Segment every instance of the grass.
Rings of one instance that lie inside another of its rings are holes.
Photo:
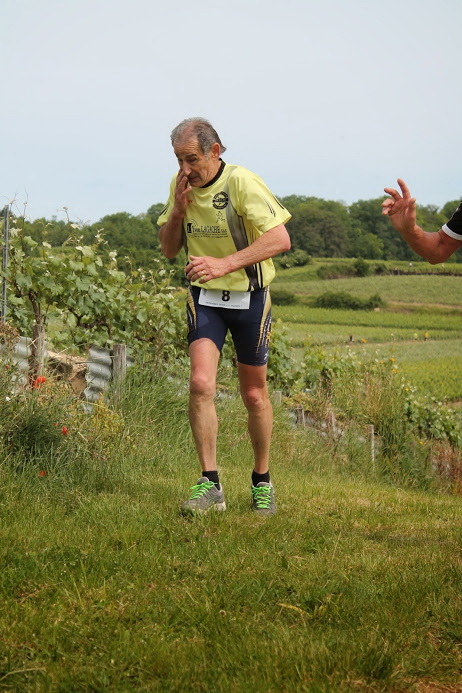
[[[429,310],[425,313],[417,312],[405,313],[393,311],[378,310],[374,311],[333,309],[325,308],[314,308],[304,305],[274,306],[274,315],[276,319],[280,318],[289,323],[303,323],[307,325],[342,325],[356,329],[364,327],[380,327],[383,331],[383,336],[390,336],[395,329],[405,330],[411,339],[416,331],[422,337],[425,332],[432,333],[445,334],[450,337],[460,337],[462,333],[462,315],[434,313]]]
[[[448,484],[437,477],[425,443],[392,459],[372,461],[365,432],[352,430],[337,442],[291,425],[287,412],[277,406],[271,468],[277,494],[278,514],[271,518],[256,518],[249,510],[252,460],[243,407],[236,395],[236,383],[228,383],[217,403],[220,422],[219,458],[228,511],[190,521],[179,517],[178,507],[199,474],[187,418],[186,375],[153,375],[146,368],[129,376],[117,415],[103,407],[95,417],[83,418],[64,397],[61,414],[52,419],[70,427],[68,436],[58,436],[59,448],[46,453],[48,418],[41,420],[42,449],[29,440],[28,454],[0,445],[0,690],[18,693],[196,692],[201,693],[330,693],[363,692],[458,693],[462,690],[461,497],[447,494]],[[341,311],[311,312],[309,288],[300,292],[301,305],[276,310],[290,328],[293,344],[346,342],[354,335],[353,349],[395,358],[400,370],[421,378],[458,381],[461,321],[456,309],[459,286],[444,284],[439,302],[420,283],[421,299],[410,311],[411,289],[399,282],[409,277],[392,277],[397,304],[375,313],[355,315]],[[35,394],[34,407],[56,389],[51,383]],[[349,280],[368,295],[378,292],[359,280]],[[17,421],[26,421],[23,406],[14,410]],[[423,342],[423,330],[429,330],[430,340]],[[435,281],[461,278],[429,277]]]
[[[399,302],[419,304],[441,304],[451,306],[460,306],[460,297],[462,282],[462,277],[458,276],[408,275],[393,276],[391,275],[325,280],[314,278],[306,271],[296,268],[296,270],[280,270],[274,283],[275,287],[287,289],[300,296],[315,297],[327,291],[343,291],[350,292],[361,298],[367,298],[371,295],[379,294],[385,302]]]
[[[283,409],[276,409],[272,466],[279,511],[273,518],[257,518],[249,512],[251,457],[243,407],[231,390],[217,402],[220,421],[219,459],[228,505],[227,513],[187,521],[176,510],[197,477],[197,464],[187,421],[186,397],[182,384],[158,377],[151,382],[145,371],[139,384],[128,385],[121,405],[126,435],[106,445],[110,454],[102,476],[96,464],[83,464],[80,456],[40,477],[36,463],[18,469],[7,456],[0,467],[0,581],[1,613],[0,690],[46,692],[86,691],[300,692],[389,691],[458,691],[462,664],[462,615],[460,546],[462,525],[461,500],[399,474],[392,485],[379,466],[371,466],[366,447],[356,440],[354,455],[346,443],[337,446],[305,430],[292,428]]]

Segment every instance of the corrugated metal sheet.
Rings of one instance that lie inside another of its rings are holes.
[[[92,403],[98,401],[104,392],[109,389],[113,376],[113,355],[111,350],[107,348],[92,346],[89,351],[89,358],[87,364],[86,378],[87,386],[84,391],[86,401]],[[127,354],[126,363],[128,368],[134,364],[134,358],[129,354]]]
[[[102,393],[107,390],[112,379],[112,355],[109,349],[100,347],[92,346],[89,351],[89,359],[87,365],[86,378],[87,386],[84,392],[87,402],[96,402],[100,398]]]
[[[14,346],[12,350],[8,349],[5,344],[0,344],[0,358],[11,358],[13,368],[12,379],[13,383],[24,384],[26,383],[29,369],[29,359],[31,355],[31,347],[32,339],[30,338],[21,336]]]

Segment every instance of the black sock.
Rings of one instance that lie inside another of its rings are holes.
[[[258,483],[263,482],[270,483],[270,475],[269,471],[263,474],[260,474],[254,471],[252,473],[252,485],[255,487]]]
[[[215,485],[218,490],[220,487],[219,479],[219,475],[217,470],[212,470],[214,471],[204,471],[202,472],[202,476],[207,478],[210,481],[214,482]]]

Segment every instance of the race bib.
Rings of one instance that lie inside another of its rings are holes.
[[[214,290],[201,288],[199,299],[199,304],[211,307],[216,307],[232,309],[248,309],[250,305],[250,292],[245,292],[222,290]]]

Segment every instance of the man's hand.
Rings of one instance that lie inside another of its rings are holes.
[[[182,248],[183,242],[183,222],[189,202],[188,195],[191,190],[187,176],[180,170],[176,179],[173,210],[167,222],[160,228],[159,235],[162,254],[169,259],[176,257]]]
[[[391,196],[382,203],[382,214],[388,216],[394,228],[403,233],[413,233],[416,226],[416,199],[411,197],[409,189],[404,181],[400,177],[397,181],[400,187],[402,195],[396,190],[391,188],[384,188],[385,192]]]
[[[188,177],[180,170],[177,176],[176,182],[175,193],[175,197],[174,208],[176,213],[182,216],[186,213],[186,210],[189,203],[188,195],[192,188],[189,184]]]
[[[202,257],[190,256],[189,262],[185,269],[186,278],[190,281],[198,281],[202,284],[225,275],[230,272],[229,262],[227,258],[218,258],[206,256]]]

